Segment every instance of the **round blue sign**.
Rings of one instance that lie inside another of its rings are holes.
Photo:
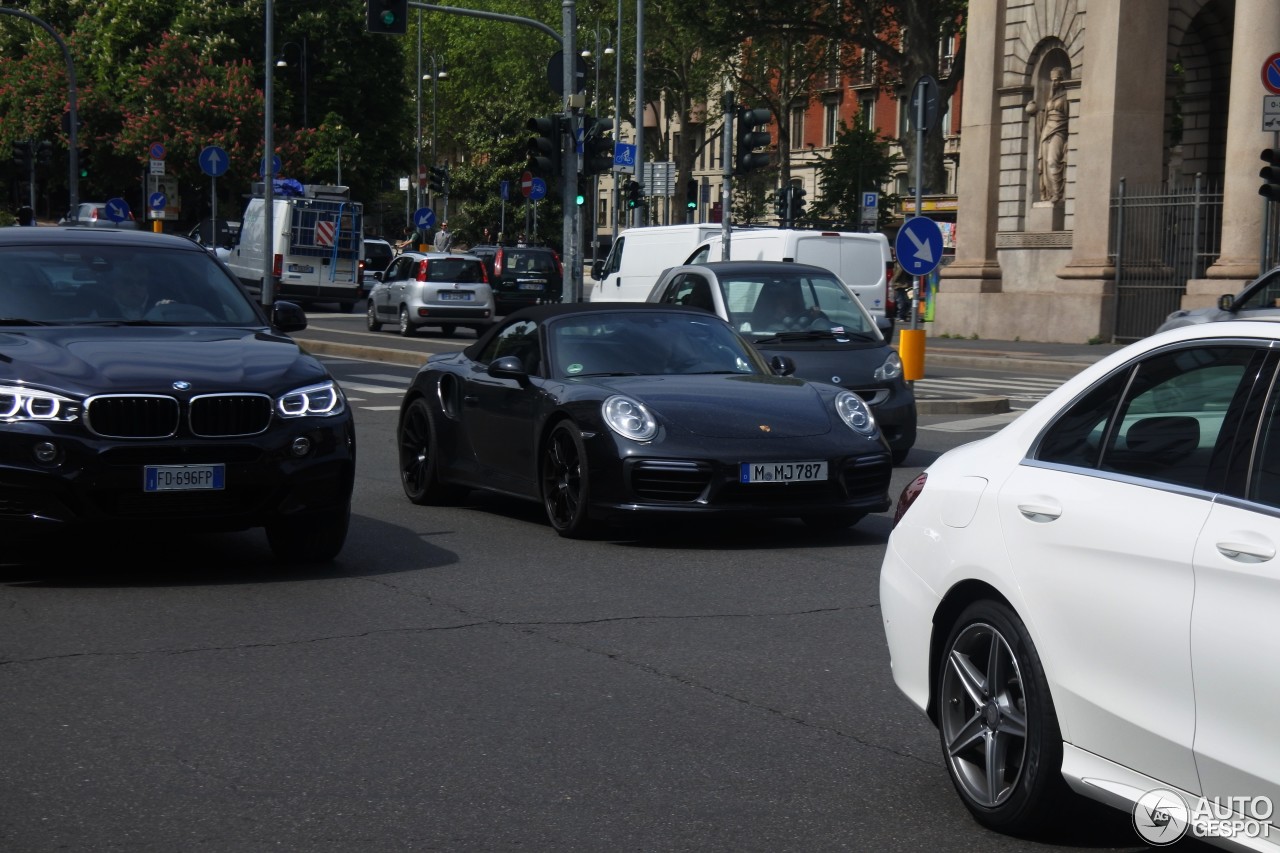
[[[282,164],[281,158],[277,155],[273,155],[272,160],[272,172],[273,176],[278,176],[281,170]],[[260,161],[259,174],[261,176],[266,165],[265,157]]]
[[[531,184],[531,189],[529,195],[530,199],[535,201],[543,199],[547,193],[547,186],[544,180],[538,177],[533,177]]]
[[[921,216],[916,216],[907,220],[900,228],[895,243],[895,249],[899,265],[909,274],[913,276],[927,275],[937,268],[942,259],[943,241],[940,227],[934,220]]]
[[[122,222],[130,219],[131,213],[128,203],[122,198],[118,197],[114,197],[105,201],[105,213],[108,219],[114,222]]]
[[[214,144],[203,148],[198,158],[201,169],[204,173],[212,177],[218,177],[226,173],[229,167],[229,157],[224,149]]]
[[[433,226],[435,222],[435,216],[434,212],[431,208],[423,207],[415,211],[413,218],[415,225],[419,228],[429,228]]]
[[[149,195],[148,202],[151,209],[157,211],[165,209],[167,201],[166,195],[162,192],[154,192]]]
[[[151,144],[149,147],[149,154],[151,159],[162,160],[166,157],[166,151],[165,146],[161,143],[157,142]]]

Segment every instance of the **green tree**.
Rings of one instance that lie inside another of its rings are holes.
[[[851,127],[842,122],[838,136],[829,156],[820,156],[817,169],[820,198],[813,206],[813,215],[827,219],[830,224],[848,229],[855,229],[861,225],[861,192],[876,191],[888,182],[901,158],[892,154],[890,138],[878,136],[874,129],[858,125]],[[891,201],[878,207],[881,219],[887,219],[892,205]],[[882,220],[879,225],[883,227],[888,223]]]

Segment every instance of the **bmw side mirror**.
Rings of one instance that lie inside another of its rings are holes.
[[[273,326],[286,333],[301,331],[307,328],[308,322],[304,310],[298,305],[291,302],[283,301],[273,303],[270,310],[271,321]]]

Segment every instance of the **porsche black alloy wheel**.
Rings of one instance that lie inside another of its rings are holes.
[[[402,485],[406,496],[415,504],[422,505],[443,504],[455,501],[461,496],[462,488],[441,482],[438,467],[438,442],[431,411],[427,402],[418,398],[408,406],[401,419],[398,433],[399,457]]]
[[[937,696],[941,744],[948,771],[964,804],[979,822],[994,829],[1015,834],[1043,827],[1069,793],[1060,773],[1063,752],[1061,735],[1047,681],[1037,653],[1022,621],[1004,603],[982,600],[968,606],[954,625],[943,648],[938,667]]]
[[[572,423],[565,421],[557,425],[550,435],[542,453],[541,478],[543,503],[551,525],[562,537],[582,538],[590,534],[593,526],[587,515],[589,483],[584,442],[580,432]]]
[[[378,320],[376,307],[372,300],[369,300],[366,310],[367,328],[371,331],[380,331],[382,327],[382,323]]]

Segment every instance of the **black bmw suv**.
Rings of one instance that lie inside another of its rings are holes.
[[[270,548],[281,561],[326,561],[339,554],[348,532],[356,450],[353,416],[342,390],[320,361],[305,352],[286,334],[306,328],[306,316],[296,304],[278,301],[265,313],[221,262],[191,239],[145,231],[63,228],[0,228],[0,537],[53,542],[91,530],[211,532],[264,528]]]
[[[482,245],[470,247],[469,253],[481,257],[488,269],[489,279],[494,293],[497,313],[502,316],[533,304],[561,301],[563,290],[563,268],[558,253],[549,247]]]

